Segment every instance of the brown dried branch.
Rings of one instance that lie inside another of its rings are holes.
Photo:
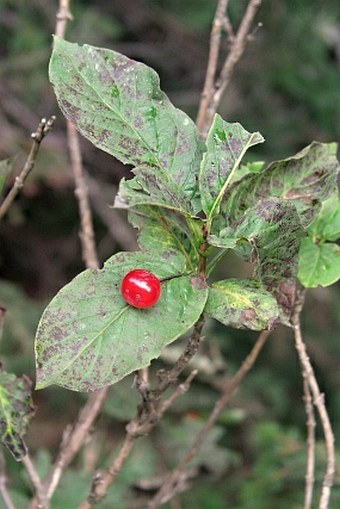
[[[205,321],[204,315],[203,314],[195,324],[193,332],[188,342],[184,351],[170,370],[166,371],[158,371],[159,384],[156,392],[162,393],[171,385],[177,382],[179,376],[183,371],[186,367],[192,358],[197,352],[201,342],[202,338],[202,332]]]
[[[255,32],[251,32],[251,27],[256,13],[262,1],[263,0],[250,0],[238,29],[235,35],[233,35],[231,26],[226,14],[228,0],[219,0],[211,34],[210,45],[210,51],[208,60],[207,73],[196,122],[197,126],[205,137],[211,124],[213,117],[216,112],[222,97],[230,81],[231,76],[237,63],[240,59],[248,43],[252,38]],[[220,52],[222,30],[225,26],[230,42],[230,48],[219,76],[216,78],[216,73],[217,63]]]
[[[96,250],[94,233],[92,220],[92,216],[90,207],[87,187],[85,181],[83,172],[81,152],[80,148],[79,137],[74,125],[68,121],[67,123],[68,141],[71,164],[72,171],[75,183],[75,192],[78,202],[81,226],[80,235],[83,257],[87,268],[99,268],[99,263]]]
[[[126,434],[122,445],[117,456],[115,457],[107,471],[100,473],[99,472],[94,476],[90,493],[85,501],[80,504],[78,509],[91,509],[105,497],[109,488],[114,482],[117,476],[121,470],[131,451],[137,438],[147,434],[154,428],[171,405],[183,394],[189,390],[192,381],[198,372],[194,370],[187,378],[184,383],[179,385],[168,399],[156,405],[152,398],[152,392],[149,391],[147,382],[143,382],[143,378],[139,375],[138,388],[143,396],[143,402],[139,407],[135,416],[126,427]]]
[[[38,502],[38,509],[49,509],[50,505],[49,506],[49,501],[46,494],[46,491],[42,483],[39,475],[28,453],[27,453],[25,457],[21,460],[25,468],[35,492]]]
[[[306,424],[307,426],[307,457],[306,466],[305,489],[304,509],[311,509],[312,505],[315,476],[315,426],[316,426],[314,413],[313,402],[308,382],[305,378],[303,382],[304,388],[304,398],[307,420]]]
[[[49,501],[58,485],[61,475],[70,463],[83,444],[87,437],[91,428],[101,409],[107,395],[108,389],[104,388],[91,394],[87,402],[80,412],[76,421],[73,426],[65,429],[64,435],[56,461],[44,480],[43,488],[47,498]],[[87,268],[98,268],[99,265],[94,238],[92,219],[87,190],[83,173],[81,153],[78,135],[73,124],[68,121],[68,139],[72,171],[74,176],[75,186],[75,193],[78,200],[81,225],[81,231],[80,235],[81,239],[83,256]],[[59,0],[59,9],[57,14],[56,33],[59,37],[64,37],[67,21],[72,18],[69,7],[70,3],[69,0]],[[38,508],[36,498],[32,501],[31,508],[33,509]]]
[[[264,330],[259,336],[254,346],[234,376],[225,387],[220,397],[216,402],[213,409],[208,418],[204,426],[196,436],[190,448],[189,448],[181,461],[168,477],[162,487],[148,505],[148,509],[155,509],[169,500],[177,493],[177,483],[185,471],[186,466],[189,462],[197,453],[212,427],[225,407],[236,388],[244,377],[252,367],[264,345],[270,333]]]
[[[300,317],[304,302],[305,290],[301,289],[298,293],[292,318],[292,323],[294,330],[295,344],[301,366],[303,378],[307,380],[312,396],[314,405],[317,409],[321,422],[325,439],[326,457],[326,469],[323,481],[322,490],[318,508],[320,509],[328,509],[329,505],[329,501],[334,480],[335,470],[335,460],[334,435],[324,400],[324,396],[321,392],[312,367],[302,335],[301,328]]]
[[[16,177],[13,185],[0,207],[0,220],[2,219],[9,209],[14,200],[24,185],[25,181],[30,173],[34,167],[39,149],[42,141],[46,134],[49,132],[53,125],[55,118],[53,115],[48,121],[44,118],[41,120],[37,129],[34,133],[31,134],[33,141],[31,149],[23,168],[18,176]]]

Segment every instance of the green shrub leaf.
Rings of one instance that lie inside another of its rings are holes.
[[[139,167],[132,170],[136,177],[128,181],[124,178],[120,181],[119,190],[115,200],[114,206],[117,208],[132,208],[141,205],[150,205],[172,209],[178,211],[184,215],[193,215],[194,211],[191,201],[179,185],[172,179],[167,171],[159,168],[158,169],[147,167]]]
[[[339,194],[336,193],[323,203],[320,211],[308,229],[308,234],[312,237],[314,242],[318,243],[322,241],[335,241],[340,238],[340,205]]]
[[[294,304],[299,247],[303,232],[297,211],[293,205],[277,199],[262,200],[253,207],[247,210],[241,218],[220,231],[219,235],[212,235],[208,241],[213,245],[224,248],[233,248],[245,259],[255,264],[257,278],[265,287],[271,293],[276,297],[279,306],[281,322],[288,324],[291,311]]]
[[[138,244],[142,250],[154,251],[158,253],[169,249],[173,249],[180,252],[186,258],[186,270],[193,272],[198,265],[198,247],[195,243],[191,232],[189,229],[188,224],[173,211],[167,210],[165,215],[157,208],[149,206],[139,206],[129,212],[129,221],[134,227],[138,229]]]
[[[299,266],[298,276],[300,281],[305,287],[328,286],[336,282],[340,277],[340,248],[337,244],[329,242],[318,244],[313,242],[312,238],[308,237],[302,240],[300,251]]]
[[[0,441],[11,453],[18,462],[26,455],[27,449],[23,438],[26,432],[30,419],[33,415],[34,411],[31,395],[31,382],[25,375],[19,378],[12,374],[5,372],[0,366]]]
[[[208,218],[219,213],[219,205],[225,192],[241,162],[242,158],[248,149],[252,146],[263,142],[264,139],[259,132],[250,133],[243,128],[239,123],[229,123],[225,121],[216,113],[206,141],[207,151],[203,157],[199,179],[202,207]]]
[[[163,188],[164,193],[170,180],[173,193],[176,186],[181,192],[178,200],[184,193],[194,204],[197,191],[197,178],[203,147],[198,130],[190,118],[183,112],[173,106],[167,97],[160,89],[158,75],[154,70],[145,65],[113,51],[86,45],[80,46],[55,37],[49,72],[59,105],[66,117],[75,124],[78,130],[96,146],[114,156],[121,161],[139,167],[152,169],[153,171],[139,170],[134,180],[139,192],[141,187],[147,194],[146,185],[152,184],[151,195],[155,194],[155,186],[160,194],[159,181],[166,178]],[[161,204],[173,207],[173,203],[164,196]],[[150,182],[152,171],[157,173],[157,183]],[[131,187],[125,201],[132,200]],[[186,201],[181,208],[187,208]]]
[[[337,193],[336,177],[339,172],[340,166],[336,158],[337,145],[333,143],[324,143],[314,142],[295,155],[287,159],[271,163],[267,168],[256,174],[249,174],[232,186],[225,196],[221,208],[223,217],[219,220],[222,228],[226,221],[231,221],[242,216],[246,210],[254,205],[260,200],[265,198],[276,197],[293,204],[298,212],[302,225],[307,228],[319,210],[322,202],[332,195]]]
[[[259,282],[252,280],[246,280],[228,279],[213,284],[209,291],[209,295],[205,309],[205,313],[219,321],[225,325],[237,328],[256,330],[260,330],[271,329],[278,318],[278,307],[275,299]]]
[[[44,312],[39,325],[36,338],[37,388],[42,388],[54,383],[70,389],[81,391],[94,390],[115,383],[126,375],[149,364],[151,360],[159,356],[163,348],[189,329],[197,320],[202,312],[207,298],[208,291],[202,281],[191,275],[184,275],[185,259],[180,253],[169,250],[157,256],[154,252],[119,253],[110,258],[101,270],[87,270],[80,274],[57,294]],[[120,295],[120,283],[125,274],[134,268],[143,268],[152,272],[161,280],[161,297],[153,308],[141,310],[127,305]]]

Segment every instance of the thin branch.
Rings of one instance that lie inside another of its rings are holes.
[[[210,51],[207,72],[207,76],[203,91],[196,123],[203,135],[206,136],[214,115],[216,112],[222,97],[230,81],[231,76],[236,64],[240,59],[248,43],[252,38],[255,32],[251,32],[251,27],[256,13],[263,0],[249,0],[246,10],[235,36],[230,37],[230,24],[225,12],[228,2],[225,0],[220,0],[218,4],[213,29],[210,42]],[[222,27],[226,27],[230,42],[230,49],[224,63],[219,77],[215,79],[216,65],[220,48]]]
[[[104,388],[91,394],[87,402],[81,410],[76,421],[73,426],[66,428],[56,461],[44,480],[43,488],[49,501],[50,500],[59,483],[62,474],[82,446],[88,435],[90,430],[102,407],[108,392],[108,388]],[[87,268],[98,268],[99,264],[95,244],[91,213],[86,185],[84,179],[80,147],[78,135],[73,124],[68,121],[68,139],[71,163],[76,188],[75,193],[78,200],[81,225],[81,231],[80,235],[84,260]],[[58,36],[64,37],[67,21],[73,19],[70,10],[70,0],[60,0],[55,31]],[[31,509],[35,509],[38,507],[36,498],[32,500]]]
[[[307,457],[306,466],[305,489],[305,494],[304,509],[312,509],[313,493],[315,478],[315,426],[316,426],[314,413],[313,402],[308,382],[305,378],[303,382],[304,388],[304,399],[307,418]]]
[[[201,101],[199,107],[199,111],[196,123],[199,129],[203,130],[205,122],[206,113],[211,103],[212,98],[215,86],[216,74],[219,54],[222,37],[222,33],[226,17],[226,11],[228,6],[229,0],[219,0],[216,10],[215,16],[212,25],[210,37],[210,44],[207,68],[206,72],[205,81],[201,97]]]
[[[69,150],[73,175],[75,183],[75,192],[78,202],[81,225],[80,237],[82,246],[82,253],[87,268],[99,268],[99,263],[96,250],[91,210],[89,203],[88,192],[83,173],[82,160],[78,133],[74,125],[68,121],[67,126]]]
[[[39,149],[42,141],[45,136],[49,131],[52,128],[55,118],[53,115],[48,121],[44,118],[41,120],[37,129],[34,133],[30,134],[33,141],[31,149],[23,168],[20,173],[15,179],[13,186],[7,195],[0,207],[0,220],[4,217],[14,200],[24,185],[25,181],[30,173],[34,167]]]
[[[179,376],[183,371],[186,367],[192,358],[197,352],[199,347],[202,340],[202,332],[205,321],[204,315],[202,315],[196,323],[195,323],[193,332],[187,343],[186,347],[184,351],[180,356],[171,369],[167,371],[162,371],[164,370],[158,372],[159,382],[159,386],[155,392],[163,393],[169,386],[177,382]]]
[[[242,364],[234,376],[225,387],[220,397],[216,402],[212,411],[204,426],[196,436],[191,446],[187,451],[183,458],[175,469],[174,469],[158,492],[148,505],[148,509],[155,509],[170,499],[173,495],[177,493],[176,488],[178,481],[183,474],[188,463],[197,453],[207,436],[210,430],[220,415],[236,388],[244,377],[252,367],[264,345],[270,332],[264,330],[259,336],[251,351]]]
[[[90,493],[85,501],[80,504],[78,509],[91,509],[105,497],[109,488],[114,482],[118,474],[121,470],[133,447],[136,439],[149,433],[158,423],[163,415],[175,401],[179,397],[188,390],[193,379],[197,373],[196,369],[189,375],[183,384],[181,384],[176,388],[171,396],[163,402],[160,395],[168,388],[170,384],[176,382],[180,374],[185,368],[190,360],[197,350],[196,348],[192,349],[187,346],[186,350],[175,365],[173,370],[169,370],[170,376],[164,374],[157,389],[150,391],[148,383],[144,378],[141,373],[137,373],[136,380],[137,388],[142,396],[142,403],[138,408],[135,416],[126,427],[126,434],[122,446],[107,471],[102,473],[98,473],[94,476]],[[199,325],[195,327],[192,335],[187,344],[191,344],[194,336],[197,347],[200,342],[196,335],[201,333],[204,321],[202,316],[199,320]],[[189,354],[190,349],[191,357]]]
[[[326,457],[326,469],[323,481],[322,490],[318,508],[321,509],[328,509],[332,486],[333,486],[335,471],[335,461],[334,434],[324,400],[324,396],[321,392],[312,367],[302,335],[301,328],[300,317],[304,302],[305,291],[301,289],[298,293],[292,318],[292,324],[294,328],[295,345],[301,365],[303,378],[307,380],[313,399],[314,404],[319,414],[325,439]]]
[[[30,479],[32,485],[35,491],[35,494],[38,500],[38,509],[49,509],[50,505],[48,499],[46,495],[46,491],[42,483],[39,475],[28,453],[23,457],[22,462],[27,472]]]
[[[83,444],[88,435],[91,428],[102,407],[107,395],[108,389],[102,389],[94,393],[90,394],[89,399],[80,412],[77,420],[72,429],[66,429],[59,453],[52,469],[47,478],[45,485],[48,486],[47,493],[49,499],[51,498],[59,482],[61,475],[70,463]]]
[[[5,471],[5,465],[3,456],[1,452],[0,453],[0,493],[2,498],[5,505],[5,509],[16,509],[11,498],[7,488],[7,477]]]

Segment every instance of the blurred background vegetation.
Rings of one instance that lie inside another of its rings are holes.
[[[57,114],[56,126],[43,143],[35,170],[0,227],[0,303],[8,309],[1,345],[1,358],[7,370],[34,378],[33,339],[38,319],[48,300],[83,267],[78,234],[78,214],[68,162],[65,122],[57,107],[46,75],[57,6],[57,0],[0,0],[0,158],[16,156],[16,169],[20,168],[30,147],[30,133],[35,130],[41,117]],[[267,141],[253,152],[255,158],[266,161],[290,156],[312,140],[331,141],[340,139],[340,13],[338,0],[264,0],[256,20],[264,23],[237,68],[220,109],[222,116],[229,121],[239,121],[249,130],[259,130]],[[305,470],[305,418],[302,400],[302,382],[291,333],[287,328],[279,328],[270,340],[259,361],[219,420],[203,450],[191,465],[191,489],[168,505],[167,509],[271,509],[302,508]],[[210,27],[217,1],[197,0],[75,0],[71,2],[74,20],[68,24],[67,39],[111,48],[154,67],[160,75],[162,87],[174,104],[195,118],[205,73]],[[223,328],[210,321],[206,329],[206,340],[200,355],[195,361],[201,365],[201,373],[188,395],[182,397],[153,434],[140,440],[126,467],[100,508],[119,507],[123,509],[142,508],[164,473],[175,465],[194,433],[203,423],[219,393],[223,379],[232,375],[254,342],[255,334]],[[310,290],[303,316],[303,325],[311,359],[326,397],[337,440],[340,436],[340,287]],[[96,431],[65,477],[53,500],[52,509],[72,509],[87,493],[92,471],[109,460],[109,443],[118,448],[127,420],[133,415],[137,399],[131,376],[112,388]],[[82,139],[84,166],[88,174],[99,255],[102,262],[116,251],[135,249],[135,236],[124,215],[110,209],[120,178],[129,175],[129,170]],[[59,443],[63,427],[73,419],[86,396],[54,387],[34,394],[37,412],[27,437],[41,474],[47,470]],[[26,507],[30,494],[29,483],[21,467],[6,455],[11,492],[18,509]],[[228,258],[218,270],[221,277],[235,276],[247,269],[235,258]],[[317,492],[321,485],[324,456],[321,431],[318,427],[318,451]],[[246,1],[230,0],[230,15],[234,24],[239,23]],[[168,364],[182,345],[177,341],[155,365]],[[338,472],[330,509],[340,508],[340,480]]]

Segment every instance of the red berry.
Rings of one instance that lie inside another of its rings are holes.
[[[161,291],[160,282],[156,276],[152,273],[142,269],[136,269],[129,272],[123,279],[121,285],[121,294],[124,300],[130,305],[136,308],[149,308],[156,304],[160,296]]]

